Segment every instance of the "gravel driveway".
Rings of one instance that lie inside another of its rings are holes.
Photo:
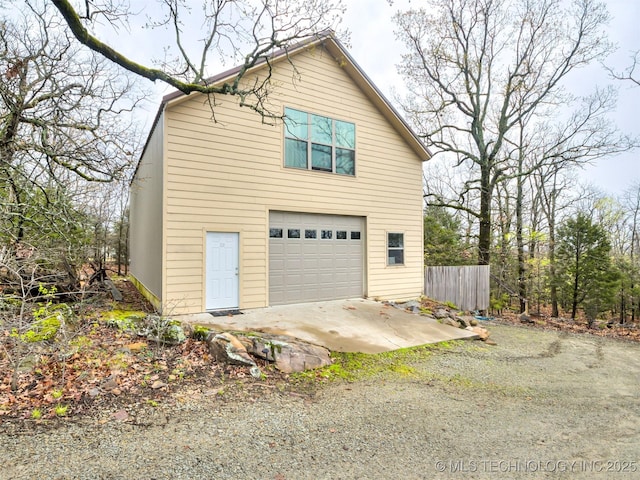
[[[312,397],[287,393],[258,384],[246,384],[236,402],[215,391],[191,391],[174,406],[151,408],[132,423],[117,421],[107,416],[64,423],[57,427],[3,428],[0,437],[0,479],[397,479],[464,478],[640,478],[640,407],[638,400],[640,373],[640,345],[585,335],[576,335],[496,324],[489,325],[496,347],[472,340],[441,351],[414,366],[419,374],[351,383],[336,383],[323,387]]]

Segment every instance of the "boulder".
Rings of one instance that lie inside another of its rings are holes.
[[[329,350],[323,347],[311,344],[283,336],[263,334],[265,335],[247,337],[252,341],[252,346],[248,347],[248,351],[254,355],[264,359],[275,363],[276,368],[285,373],[301,372],[306,370],[313,369],[329,365],[332,363]]]
[[[420,302],[413,300],[414,301],[410,301],[400,304],[400,307],[404,309],[406,311],[416,314],[420,313],[421,309],[421,305]]]
[[[466,329],[478,335],[481,340],[486,341],[490,335],[489,331],[485,328],[480,326],[470,326],[466,328]]]
[[[468,319],[464,317],[460,316],[456,316],[455,320],[460,324],[461,328],[466,328],[470,326],[472,326],[471,325]]]
[[[460,324],[455,320],[449,317],[445,317],[440,319],[440,322],[443,324],[458,328],[460,328]]]
[[[212,336],[206,341],[210,352],[216,361],[230,364],[251,366],[256,368],[256,364],[252,357],[250,356],[242,342],[232,334],[226,332]]]
[[[449,313],[446,309],[440,308],[433,312],[433,316],[437,319],[440,319],[449,318]]]

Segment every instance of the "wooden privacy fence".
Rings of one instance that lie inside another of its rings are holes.
[[[489,309],[490,287],[490,267],[486,264],[476,266],[441,266],[425,267],[425,296],[441,302],[451,302],[461,309],[471,311]]]

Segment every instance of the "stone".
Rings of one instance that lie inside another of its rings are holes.
[[[466,328],[470,326],[471,326],[469,320],[464,317],[460,316],[456,316],[455,320],[460,324],[461,328]]]
[[[164,382],[160,380],[155,380],[151,386],[152,389],[159,389],[164,387],[168,385]]]
[[[449,313],[446,309],[440,308],[433,312],[433,316],[437,319],[442,319],[447,318],[449,317]]]
[[[411,309],[415,307],[420,308],[421,305],[420,302],[413,300],[414,301],[409,301],[401,305],[406,309]]]
[[[470,326],[466,328],[466,329],[478,335],[481,340],[486,341],[490,335],[489,331],[485,328],[480,326]]]
[[[455,320],[447,316],[448,317],[445,317],[440,319],[440,323],[451,326],[456,328],[460,328],[460,324]]]
[[[125,421],[129,419],[129,413],[124,410],[118,410],[111,415],[111,419],[112,418],[117,421]]]
[[[535,321],[531,319],[530,315],[526,314],[528,313],[523,313],[521,314],[520,314],[519,318],[522,323],[534,324],[535,322]]]
[[[256,367],[256,363],[249,354],[246,348],[240,340],[230,333],[225,332],[212,336],[207,342],[209,350],[215,360],[223,363]]]
[[[255,336],[249,337],[252,342],[252,347],[248,348],[249,352],[256,356],[275,363],[276,368],[285,373],[294,373],[326,366],[332,363],[329,350],[323,347],[282,336],[265,334],[260,336]]]
[[[306,370],[318,368],[332,364],[329,351],[320,346],[304,343],[297,343],[282,349],[281,353],[277,355],[276,362],[276,366],[281,372],[288,373],[301,372]]]
[[[470,318],[469,321],[470,326],[477,326],[479,321],[472,317],[468,317]]]

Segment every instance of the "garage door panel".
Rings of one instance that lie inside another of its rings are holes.
[[[270,265],[269,269],[270,283],[270,305],[358,297],[364,295],[364,255],[363,244],[365,224],[363,217],[356,217],[280,212],[270,212],[270,229],[283,232],[281,238],[270,238]],[[300,238],[289,238],[289,230],[300,232]],[[352,232],[359,232],[354,237]]]

